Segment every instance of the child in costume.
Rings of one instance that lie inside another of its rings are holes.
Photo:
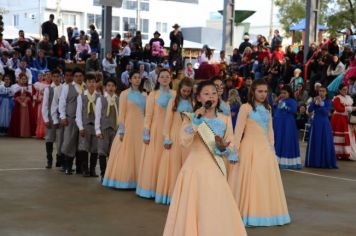
[[[10,123],[11,117],[12,112],[14,104],[13,99],[13,93],[11,89],[11,79],[9,75],[5,75],[4,78],[4,82],[0,87],[0,135],[4,135],[7,134],[8,128]]]

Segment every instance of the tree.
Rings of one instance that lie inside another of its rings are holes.
[[[330,34],[335,34],[346,28],[350,27],[355,29],[356,27],[356,0],[334,0],[329,3],[332,8],[329,9],[327,19],[327,26],[328,24]]]

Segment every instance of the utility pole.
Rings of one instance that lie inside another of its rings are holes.
[[[232,54],[233,49],[234,47],[233,42],[234,44],[234,28],[235,24],[234,20],[235,14],[235,9],[234,4],[235,6],[235,0],[224,0],[223,21],[222,26],[223,30],[222,49],[225,50],[226,54],[228,55]]]
[[[136,19],[136,32],[137,30],[141,30],[140,27],[141,29],[140,22],[141,24],[140,20],[141,20],[140,14],[140,10],[141,0],[137,0]]]
[[[270,43],[273,37],[273,22],[274,6],[274,0],[271,0],[270,13],[270,17],[269,32],[269,38],[268,36],[269,41]]]
[[[306,62],[307,55],[309,50],[309,45],[313,42],[317,42],[318,30],[318,23],[320,11],[320,0],[307,0],[306,9],[306,23],[305,30],[304,51],[304,62]]]
[[[58,30],[60,33],[60,35],[64,35],[62,22],[61,7],[61,0],[56,0],[56,16],[57,20]]]

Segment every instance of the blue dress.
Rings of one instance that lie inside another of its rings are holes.
[[[11,118],[11,116],[14,104],[13,101],[13,95],[10,87],[6,87],[2,85],[0,87],[0,133],[7,133],[7,129],[9,126]]]
[[[308,109],[308,113],[314,112],[314,118],[311,125],[309,140],[306,152],[305,167],[321,168],[337,168],[336,161],[336,157],[334,145],[333,140],[333,136],[331,127],[328,115],[330,110],[332,106],[332,102],[328,99],[324,99],[320,104],[321,105],[316,105],[314,101],[311,104]]]
[[[231,115],[232,121],[232,125],[234,131],[235,129],[236,122],[237,120],[238,114],[240,107],[241,106],[237,103],[231,103],[230,106]]]
[[[298,131],[296,126],[295,115],[297,111],[297,102],[293,99],[289,98],[280,101],[278,105],[275,107],[274,114],[273,122],[275,142],[275,149],[278,161],[280,168],[285,169],[302,169],[300,154],[298,134]]]

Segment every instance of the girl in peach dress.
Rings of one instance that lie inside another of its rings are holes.
[[[147,99],[144,126],[144,136],[143,138],[144,142],[140,166],[139,167],[138,179],[136,193],[138,196],[146,198],[154,198],[155,196],[159,166],[164,146],[163,145],[164,141],[163,132],[164,121],[167,108],[169,101],[176,93],[170,89],[171,77],[169,71],[164,69],[159,72],[155,90],[150,93]]]
[[[244,224],[248,226],[265,226],[282,225],[290,223],[290,219],[279,169],[274,149],[274,135],[272,123],[271,110],[267,97],[268,85],[264,80],[260,79],[254,81],[249,93],[248,102],[241,106],[238,116],[237,124],[235,130],[235,141],[238,152],[239,160],[239,165],[230,165],[229,176],[228,180],[240,210]]]
[[[169,204],[170,203],[176,179],[181,168],[188,154],[189,149],[180,147],[180,131],[182,124],[182,112],[193,112],[192,98],[193,82],[189,79],[184,79],[179,84],[176,96],[170,100],[167,109],[163,133],[164,137],[164,149],[162,156],[159,169],[158,180],[156,190],[155,203]]]
[[[216,87],[212,81],[203,81],[198,85],[197,92],[197,108],[195,114],[189,113],[185,113],[180,135],[181,143],[185,148],[192,148],[179,174],[176,182],[170,207],[164,231],[164,236],[245,236],[246,232],[236,203],[229,186],[227,182],[226,169],[223,159],[227,158],[233,162],[238,161],[234,150],[232,125],[230,118],[218,112],[217,113],[219,101]],[[207,101],[211,101],[211,106],[207,109],[205,108]]]
[[[215,76],[211,78],[211,79],[215,85],[217,89],[219,98],[220,105],[219,108],[219,112],[227,116],[231,116],[231,112],[229,103],[223,100],[223,95],[225,87],[225,85],[222,79],[218,76]]]
[[[120,94],[119,109],[119,128],[116,136],[113,142],[104,178],[102,184],[104,186],[122,189],[135,189],[137,182],[138,172],[142,151],[143,142],[140,135],[143,131],[144,114],[146,103],[146,94],[142,92],[141,83],[141,78],[138,72],[131,72],[129,81],[131,85],[131,87]]]

